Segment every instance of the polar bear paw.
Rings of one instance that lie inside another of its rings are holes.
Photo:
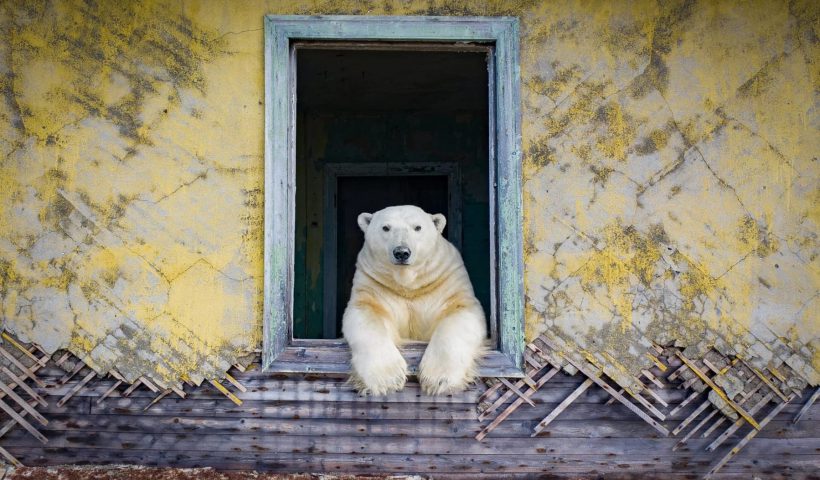
[[[407,363],[397,350],[395,354],[365,362],[354,362],[353,370],[350,376],[350,381],[361,394],[385,395],[402,389],[406,383],[407,373]]]
[[[443,395],[455,393],[465,390],[474,379],[475,375],[472,368],[464,368],[447,365],[437,364],[435,361],[423,359],[420,368],[419,378],[423,391],[429,395]]]

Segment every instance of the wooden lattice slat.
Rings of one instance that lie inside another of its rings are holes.
[[[122,380],[118,380],[107,390],[97,399],[96,404],[100,404],[115,391],[118,387],[124,383]]]
[[[495,428],[517,409],[520,405],[524,403],[522,399],[518,398],[513,402],[503,411],[489,424],[477,434],[475,438],[480,441],[484,438]],[[558,368],[552,368],[537,380],[535,387],[536,388],[530,387],[531,394],[536,392],[540,388],[542,387],[560,371]]]
[[[709,479],[719,471],[729,460],[740,452],[759,432],[765,426],[782,411],[789,402],[794,399],[795,395],[791,394],[785,401],[777,405],[760,423],[760,429],[751,429],[741,441],[734,447],[709,471],[705,477],[705,479]]]
[[[82,389],[90,380],[96,376],[96,372],[91,371],[79,382],[73,387],[57,402],[57,406],[61,407],[72,397]]]
[[[742,361],[744,365],[756,375],[764,384],[784,402],[788,402],[789,398],[783,393],[773,384],[771,380],[767,378],[764,374],[757,369],[749,365],[744,361]]]
[[[580,385],[543,419],[535,426],[533,434],[530,436],[536,436],[542,432],[551,422],[573,402],[590,387],[593,385],[593,381],[588,378]]]
[[[49,440],[26,417],[46,426],[49,421],[36,410],[36,406],[48,406],[46,400],[25,382],[33,382],[38,388],[49,389],[60,388],[72,381],[71,388],[57,401],[57,406],[63,406],[86,388],[96,388],[95,380],[104,378],[90,368],[80,359],[68,352],[64,352],[55,360],[50,360],[50,356],[36,345],[24,345],[5,332],[1,332],[0,337],[10,348],[0,345],[0,360],[5,360],[5,364],[0,364],[0,370],[7,380],[0,378],[0,412],[4,412],[9,418],[0,430],[0,438],[16,426],[22,427],[41,442],[45,443]],[[144,407],[145,411],[173,392],[181,398],[186,398],[186,392],[175,386],[161,387],[151,379],[141,376],[131,385],[116,370],[112,370],[104,377],[113,378],[113,382],[95,402],[99,404],[116,393],[123,385],[129,385],[118,395],[127,397],[142,386],[158,394]],[[64,369],[67,373],[49,385],[37,378],[36,372],[50,363]],[[211,380],[212,384],[229,399],[238,405],[243,402],[217,380]],[[248,390],[235,378],[226,372],[226,380],[241,393]],[[0,456],[13,465],[20,465],[19,461],[8,451],[0,447]],[[87,369],[79,381],[75,378]],[[15,349],[22,353],[16,355],[12,353]],[[23,395],[30,397],[31,401],[24,400]],[[31,362],[31,366],[24,363]],[[19,393],[14,391],[19,388]]]
[[[495,411],[516,393],[508,389],[507,391],[500,396],[488,406],[484,407],[479,416],[479,421],[483,421],[491,415]],[[529,370],[526,376],[531,380],[531,382],[524,382],[522,378],[515,385],[520,389],[526,385],[533,384],[529,387],[534,393],[539,387],[537,382],[532,381],[534,377],[550,365],[546,364],[541,365],[536,363],[537,367]],[[488,398],[502,387],[507,385],[499,379],[498,382],[491,386],[479,400],[479,405],[483,405]],[[550,376],[550,378],[557,372],[557,371]]]
[[[217,380],[213,379],[209,382],[215,387],[222,393],[237,405],[240,406],[242,405],[242,401],[232,393]]]
[[[743,426],[744,422],[743,419],[738,419],[709,445],[706,449],[708,451],[713,451],[717,448],[727,439],[739,429]],[[774,396],[774,394],[770,392],[762,399],[749,409],[749,415],[754,414],[761,410]],[[758,430],[760,429],[759,423],[755,428]]]
[[[811,407],[814,403],[820,394],[820,386],[814,390],[813,393],[806,402],[794,418],[793,423],[798,423],[801,419]]]
[[[712,409],[712,411],[706,416],[694,427],[674,446],[672,450],[674,451],[686,444],[688,440],[702,428],[710,420],[720,412],[716,409]]]
[[[26,401],[16,393],[7,385],[4,382],[0,381],[0,390],[21,407],[34,418],[43,425],[47,425],[48,423],[47,419],[41,415]]]
[[[711,401],[708,400],[703,402],[685,419],[671,432],[674,437],[689,425],[688,424],[695,420],[699,415],[712,405]]]
[[[0,409],[11,417],[0,430],[0,438],[17,425],[20,425],[40,442],[47,443],[47,438],[34,427],[25,417],[30,416],[42,425],[47,425],[49,421],[34,408],[38,406],[49,406],[44,398],[38,394],[26,384],[26,380],[30,380],[40,387],[44,387],[45,383],[36,377],[36,372],[47,364],[48,356],[39,357],[34,353],[43,351],[35,346],[25,347],[3,331],[2,339],[23,355],[19,358],[16,357],[2,346],[0,346],[0,357],[4,358],[9,364],[21,372],[23,376],[19,376],[4,364],[0,370],[11,381],[7,382],[0,381]],[[14,465],[19,466],[20,462],[5,449],[0,448],[0,455]],[[14,391],[18,387],[23,394],[31,397],[31,401],[24,400],[21,395]],[[29,367],[22,362],[27,359],[33,362]],[[13,404],[6,403],[3,398],[8,398]],[[17,405],[22,410],[18,412],[13,405]]]
[[[729,405],[748,422],[757,429],[760,429],[758,422],[746,411],[729,397],[721,388],[712,381],[712,379],[699,369],[692,361],[685,357],[679,350],[676,354],[686,365],[694,373],[715,392]]]
[[[13,365],[21,371],[25,376],[33,381],[39,386],[44,388],[45,384],[41,380],[37,378],[34,374],[40,367],[39,363],[31,367],[27,367],[20,362],[17,358],[12,355],[4,348],[0,345],[0,354],[8,360]]]
[[[618,401],[642,419],[660,433],[665,436],[669,436],[669,431],[662,425],[622,395],[610,385],[601,377],[602,372],[598,371],[593,371],[590,366],[573,359],[568,356],[564,356],[565,360],[594,382],[598,386],[603,389]],[[555,348],[555,345],[547,338],[543,336],[539,338],[549,347]]]
[[[534,402],[525,393],[521,392],[517,386],[513,384],[507,379],[503,377],[499,379],[508,389],[519,397],[525,402],[531,406],[535,406]],[[522,380],[520,383],[524,384],[527,383]]]
[[[158,395],[147,405],[143,408],[143,411],[147,411],[150,407],[154,405],[169,394],[172,393],[172,389],[165,389]]]
[[[19,387],[20,388],[40,405],[44,407],[49,406],[45,399],[41,396],[25,383],[25,381],[17,376],[5,366],[2,366],[1,371],[13,381],[10,385],[11,388]]]
[[[20,351],[25,355],[37,363],[42,367],[45,366],[48,359],[47,354],[42,357],[38,358],[33,352],[26,348],[5,332],[1,333],[2,338]],[[38,347],[34,347],[43,354],[44,352]]]
[[[555,364],[553,359],[559,358],[575,368],[585,378],[575,389],[535,425],[531,436],[537,436],[546,430],[553,421],[592,386],[597,386],[608,393],[607,405],[620,402],[661,433],[675,436],[687,432],[672,449],[677,450],[697,434],[704,430],[702,437],[707,438],[729,418],[730,426],[711,442],[709,451],[716,450],[725,441],[746,425],[751,427],[749,434],[712,468],[712,475],[741,450],[772,417],[771,413],[758,422],[754,417],[774,400],[782,400],[785,395],[777,383],[786,384],[782,373],[771,368],[760,370],[739,357],[724,356],[712,350],[696,359],[690,359],[678,348],[653,345],[647,355],[654,365],[649,369],[642,369],[639,377],[633,378],[637,393],[611,385],[601,369],[592,364],[594,360],[590,357],[588,362],[564,354],[549,337],[543,335],[527,346],[527,381],[494,381],[479,398],[481,407],[480,421],[486,420],[506,403],[513,401],[475,436],[481,441],[514,411],[532,397],[563,366]],[[661,422],[671,419],[696,400],[713,391],[725,406],[716,405],[711,397],[704,399],[683,419],[669,428]],[[733,399],[715,382],[723,375],[732,376],[731,382],[742,382],[743,388]],[[680,403],[671,407],[659,393],[670,388],[681,388],[689,391]],[[800,412],[805,413],[820,394],[817,388]],[[548,366],[552,369],[536,381],[537,376]],[[521,391],[532,382],[536,387]],[[794,393],[786,398],[793,399]]]

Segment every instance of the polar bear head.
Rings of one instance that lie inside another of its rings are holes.
[[[390,264],[398,266],[410,266],[431,256],[441,238],[441,233],[446,225],[446,220],[443,214],[429,214],[420,208],[412,205],[388,207],[374,213],[361,213],[358,217],[358,224],[365,234],[365,246],[379,263]]]

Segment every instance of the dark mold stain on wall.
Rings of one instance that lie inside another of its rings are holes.
[[[49,15],[52,4],[35,2],[7,2],[4,7],[6,20],[0,33],[9,40],[12,53],[5,66],[10,69],[1,88],[8,104],[16,106],[15,97],[24,86],[15,74],[15,65],[49,57],[57,61],[68,84],[59,89],[59,95],[73,107],[77,116],[84,115],[102,118],[115,124],[122,136],[140,143],[151,141],[139,132],[144,125],[140,115],[148,96],[156,94],[160,85],[170,85],[172,89],[193,88],[203,91],[206,87],[201,65],[224,53],[225,42],[217,33],[203,30],[182,15],[153,2],[84,1],[64,5],[60,15]],[[127,93],[114,101],[108,101],[100,95],[100,86],[118,74],[127,85]],[[43,138],[45,134],[26,125],[31,112],[15,107],[14,125],[28,134]],[[180,102],[176,93],[168,98],[172,103]]]

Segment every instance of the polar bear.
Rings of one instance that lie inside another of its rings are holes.
[[[343,316],[343,334],[351,349],[351,381],[360,392],[380,395],[399,390],[404,386],[407,374],[407,365],[398,348],[403,340],[419,340],[429,342],[421,361],[418,376],[424,391],[429,394],[444,394],[463,390],[476,377],[477,363],[485,350],[486,324],[482,306],[475,296],[459,251],[441,235],[447,221],[442,214],[430,215],[417,206],[404,205],[388,207],[375,213],[360,213],[358,223],[365,236],[364,246],[358,255],[350,299]]]

